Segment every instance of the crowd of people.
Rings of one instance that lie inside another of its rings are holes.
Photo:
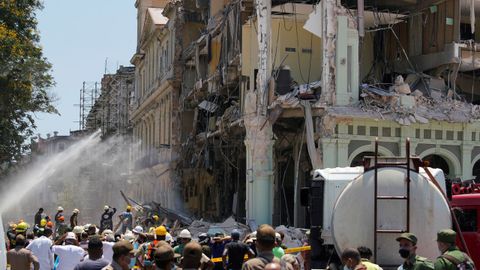
[[[171,231],[169,227],[159,221],[159,217],[154,214],[149,222],[134,226],[132,209],[129,205],[125,212],[120,215],[120,222],[114,227],[112,219],[116,209],[106,205],[98,227],[92,223],[81,227],[78,223],[79,209],[73,209],[69,225],[65,224],[64,209],[59,206],[52,222],[41,207],[37,213],[32,230],[24,220],[15,224],[11,224],[7,233],[7,262],[12,270],[49,270],[140,269],[161,269],[168,270],[181,269],[222,270],[310,270],[310,260],[308,250],[295,254],[286,254],[287,247],[283,244],[284,236],[281,232],[277,232],[269,225],[262,225],[254,232],[242,237],[241,232],[235,229],[228,235],[219,232],[214,235],[202,233],[195,240],[187,229]],[[429,260],[416,254],[418,239],[413,233],[404,233],[397,238],[400,247],[399,252],[404,261],[398,270],[427,270],[474,269],[472,260],[455,246],[456,234],[452,229],[438,231],[437,238],[438,247],[442,254],[435,262]],[[344,270],[383,270],[380,266],[370,261],[373,252],[367,247],[358,247],[357,249],[347,248],[340,255]]]
[[[299,270],[308,268],[305,252],[295,255],[285,253],[286,246],[282,244],[284,234],[276,232],[270,225],[262,225],[255,231],[243,237],[241,232],[235,229],[228,235],[218,232],[213,235],[203,233],[194,239],[188,229],[172,230],[160,221],[158,216],[154,215],[141,224],[134,225],[132,209],[129,205],[121,215],[119,223],[115,227],[112,219],[117,209],[105,205],[98,228],[95,224],[78,225],[79,209],[74,209],[67,225],[63,208],[59,206],[53,220],[40,208],[36,214],[32,229],[24,220],[10,224],[7,233],[7,262],[12,270],[34,269],[47,270],[134,269],[201,269],[206,270],[279,269]]]

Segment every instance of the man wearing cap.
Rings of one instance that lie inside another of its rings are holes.
[[[7,264],[9,264],[12,270],[30,270],[33,263],[33,270],[39,270],[39,264],[38,259],[34,256],[30,250],[24,248],[25,242],[25,237],[22,235],[16,235],[16,244],[15,248],[8,251],[7,254]]]
[[[403,233],[396,239],[399,243],[399,248],[400,246],[399,252],[401,257],[405,260],[403,264],[398,268],[405,270],[429,270],[433,269],[433,263],[426,258],[416,255],[417,245],[417,237],[412,233]]]
[[[118,242],[113,245],[113,261],[107,266],[102,269],[103,270],[126,270],[131,269],[130,264],[131,260],[134,255],[135,252],[133,246],[129,241],[123,240]]]
[[[165,242],[160,242],[157,247],[154,254],[154,258],[156,269],[170,270],[174,267],[175,259],[181,256],[179,254],[175,254],[173,250],[169,244]]]
[[[437,243],[439,251],[442,255],[437,258],[434,264],[435,270],[453,270],[457,269],[457,265],[465,262],[469,262],[473,266],[473,262],[469,256],[463,252],[458,249],[455,244],[456,238],[456,232],[450,229],[445,229],[437,232]]]
[[[225,247],[222,258],[223,265],[225,269],[232,270],[241,270],[245,255],[248,255],[249,259],[255,256],[254,252],[250,248],[249,246],[239,241],[240,237],[240,232],[237,230],[233,230],[231,234],[232,242],[228,243]],[[226,259],[228,255],[228,260]]]
[[[74,268],[77,264],[81,262],[85,255],[84,249],[78,246],[78,242],[74,233],[73,232],[69,232],[56,241],[52,248],[52,252],[58,256],[58,260],[59,262],[56,269],[59,270],[70,270]],[[63,241],[65,245],[62,245]]]
[[[279,263],[281,261],[274,257],[272,250],[275,246],[275,232],[273,228],[269,225],[263,224],[257,229],[256,236],[256,249],[258,254],[256,258],[249,260],[242,265],[242,270],[263,270],[267,264],[272,262]]]

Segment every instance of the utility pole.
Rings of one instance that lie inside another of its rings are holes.
[[[258,69],[256,85],[256,89],[251,89],[247,91],[245,99],[244,121],[246,132],[246,140],[245,138],[247,164],[246,183],[246,215],[248,221],[253,220],[258,224],[272,224],[274,191],[273,150],[274,141],[273,138],[272,126],[266,115],[268,102],[269,81],[272,73],[271,56],[271,0],[256,0],[257,27],[258,51]]]

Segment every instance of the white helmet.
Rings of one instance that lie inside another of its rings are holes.
[[[127,241],[132,242],[135,240],[135,235],[134,237],[133,233],[129,232],[126,232],[123,238],[123,239]]]
[[[62,206],[59,206],[57,209],[57,211],[64,211],[64,210]]]
[[[109,229],[107,229],[103,231],[102,234],[103,236],[110,235],[114,235],[113,231]]]
[[[80,234],[84,232],[84,230],[83,226],[75,226],[72,231],[74,234]]]
[[[134,233],[135,233],[139,234],[144,232],[143,228],[141,226],[137,226],[131,231]]]
[[[107,205],[105,205],[104,208],[104,210],[109,210],[111,208]]]
[[[78,214],[79,212],[79,210],[78,209],[74,209],[73,212],[74,213]]]
[[[191,238],[191,233],[186,229],[185,229],[181,231],[178,237],[181,238],[191,239],[192,237]]]

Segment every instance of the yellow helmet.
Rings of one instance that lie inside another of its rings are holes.
[[[132,208],[131,205],[128,205],[126,208],[127,211],[131,211]]]
[[[28,230],[29,226],[26,222],[23,221],[19,223],[16,228],[16,232],[26,232]]]
[[[155,229],[155,234],[159,236],[166,236],[167,232],[166,228],[164,226],[160,226]]]
[[[158,221],[159,220],[159,216],[158,215],[154,215],[152,216],[153,220]]]
[[[41,227],[45,227],[47,223],[47,220],[45,219],[41,219],[40,224]]]

